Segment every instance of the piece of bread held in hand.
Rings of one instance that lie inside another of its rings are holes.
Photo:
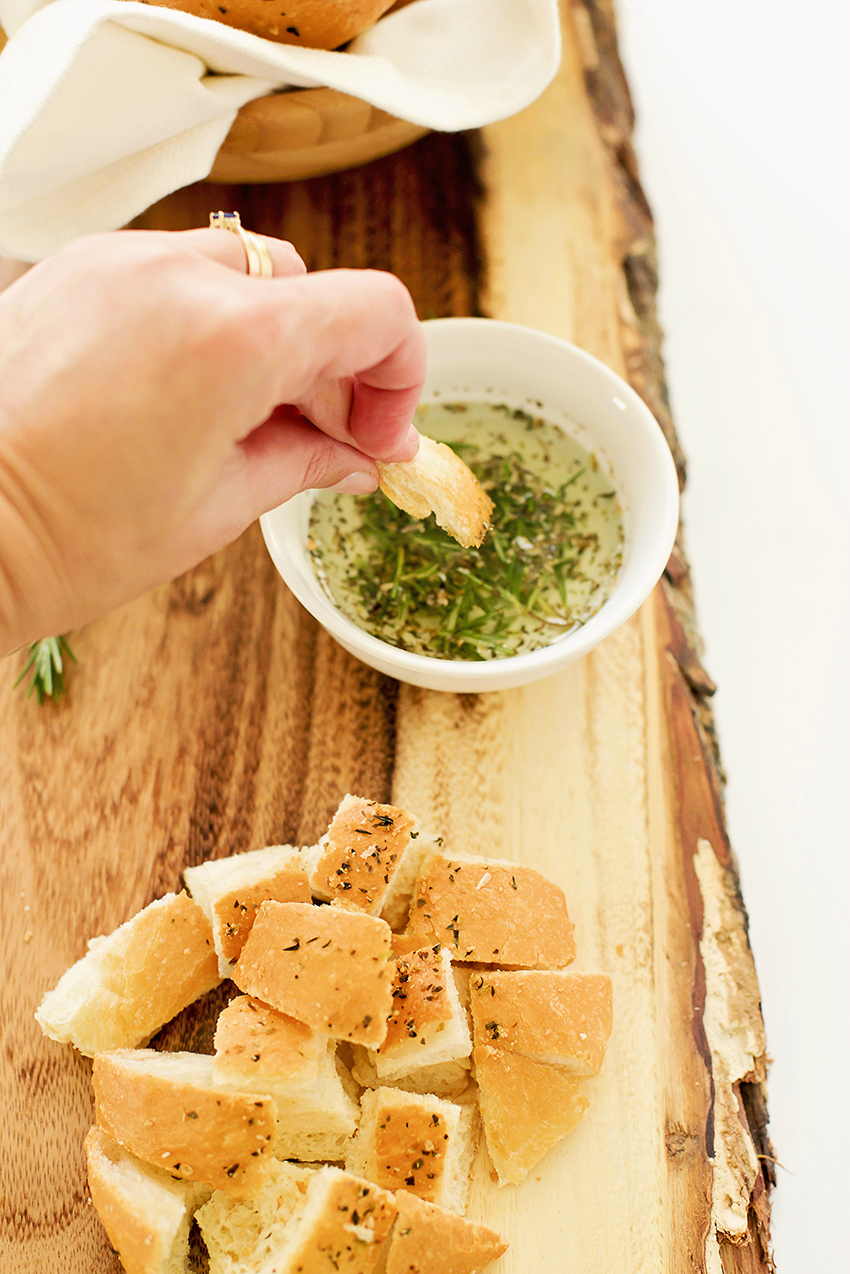
[[[393,463],[377,462],[381,490],[397,506],[417,519],[423,519],[433,512],[438,523],[464,547],[480,547],[489,528],[493,504],[474,474],[450,447],[422,435],[418,453],[412,460]]]
[[[275,42],[329,50],[336,49],[368,29],[391,7],[393,0],[281,0],[280,4],[269,0],[186,0],[156,0],[157,4],[221,23],[257,35]]]

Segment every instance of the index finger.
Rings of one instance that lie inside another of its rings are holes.
[[[278,403],[295,403],[320,430],[339,440],[351,443],[367,454],[386,459],[404,447],[425,377],[426,355],[424,335],[408,291],[394,275],[365,270],[333,270],[282,281],[278,288],[263,289],[265,356],[279,360]]]

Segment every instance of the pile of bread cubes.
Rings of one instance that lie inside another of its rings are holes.
[[[507,1249],[501,1236],[464,1218],[480,1125],[499,1185],[519,1184],[552,1146],[577,1124],[587,1105],[584,1081],[600,1069],[611,1026],[611,985],[608,976],[564,971],[576,950],[562,890],[531,869],[502,860],[451,854],[405,810],[347,794],[321,842],[311,847],[272,846],[186,869],[187,892],[161,897],[109,935],[91,939],[88,952],[43,999],[36,1016],[45,1034],[92,1057],[96,1120],[86,1142],[91,1199],[128,1274],[188,1274],[190,1222],[195,1218],[215,1274],[474,1274]],[[217,1018],[213,1055],[144,1048],[164,1022],[227,978],[239,989]]]

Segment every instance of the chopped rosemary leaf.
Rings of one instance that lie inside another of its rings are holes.
[[[555,427],[520,410],[481,404],[446,404],[427,407],[416,423],[427,433],[449,443],[473,469],[494,503],[490,531],[480,549],[463,549],[431,519],[417,521],[382,496],[355,497],[321,493],[313,505],[308,542],[317,576],[342,612],[368,632],[400,648],[443,658],[476,661],[505,657],[544,646],[573,631],[601,606],[616,575],[622,554],[622,525],[617,500],[599,499],[610,490],[610,480],[581,447]]]

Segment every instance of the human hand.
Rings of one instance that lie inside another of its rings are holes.
[[[0,293],[0,651],[81,624],[192,566],[239,535],[258,515],[311,486],[366,493],[378,486],[374,459],[401,460],[414,456],[419,440],[411,421],[425,374],[424,340],[407,289],[389,273],[339,270],[308,274],[292,245],[267,238],[276,273],[272,280],[247,277],[239,237],[211,229],[177,233],[123,232],[80,239]]]

